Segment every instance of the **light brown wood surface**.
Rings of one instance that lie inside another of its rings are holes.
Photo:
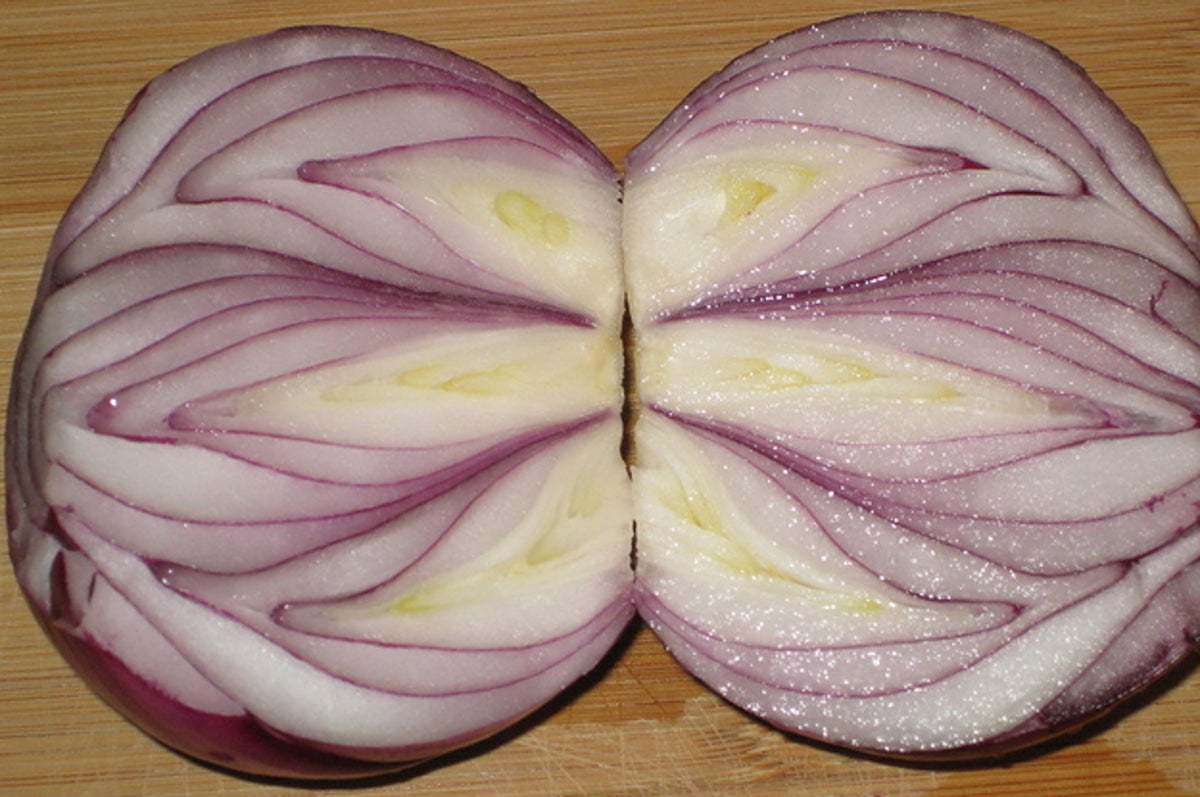
[[[0,29],[0,349],[4,387],[52,227],[83,180],[125,104],[143,82],[177,61],[218,42],[298,23],[358,24],[406,33],[475,57],[530,86],[583,129],[616,162],[695,84],[745,49],[794,27],[883,4],[760,0],[481,1],[389,0],[332,3],[129,0],[5,2]],[[1187,672],[1089,731],[995,766],[915,767],[872,761],[780,735],[721,702],[686,676],[645,629],[636,628],[601,671],[533,719],[496,741],[400,776],[361,784],[362,793],[449,795],[939,795],[1200,795],[1200,672]],[[0,795],[198,795],[353,794],[329,784],[294,793],[290,785],[248,780],[209,770],[160,747],[115,715],[78,682],[42,637],[6,565],[0,569]],[[1200,211],[1200,2],[1027,0],[1015,2],[904,3],[977,14],[1047,39],[1082,64],[1145,131],[1193,212]]]

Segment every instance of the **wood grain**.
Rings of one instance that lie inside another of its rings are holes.
[[[743,50],[794,27],[883,4],[778,1],[672,0],[461,2],[422,0],[317,4],[294,0],[202,3],[52,1],[6,5],[0,50],[0,361],[12,361],[53,225],[81,184],[128,98],[150,77],[189,55],[222,41],[297,23],[356,24],[402,32],[457,50],[530,85],[618,160],[697,82]],[[999,765],[975,767],[909,767],[869,760],[782,736],[727,706],[687,677],[644,629],[635,628],[602,669],[538,716],[495,741],[397,777],[361,784],[363,793],[462,795],[898,795],[1200,795],[1200,674],[1186,671],[1092,730]],[[15,795],[268,795],[292,793],[292,787],[217,773],[159,747],[106,708],[79,683],[44,640],[6,567],[0,569],[0,793]],[[1145,131],[1194,212],[1200,208],[1200,2],[1093,0],[1085,4],[1026,2],[905,3],[909,7],[935,7],[983,16],[1049,40],[1083,65]],[[317,785],[306,794],[346,794],[346,789]]]

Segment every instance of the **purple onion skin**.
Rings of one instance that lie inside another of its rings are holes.
[[[135,98],[57,230],[14,373],[5,452],[10,555],[28,603],[54,645],[97,694],[153,738],[193,758],[232,772],[286,779],[354,779],[395,771],[486,739],[536,711],[599,664],[633,617],[629,481],[621,456],[619,192],[616,170],[582,134],[525,89],[473,61],[404,37],[359,28],[292,28],[204,52],[155,79]]]
[[[279,777],[328,780],[356,779],[397,771],[397,761],[427,757],[430,751],[396,751],[394,762],[375,766],[360,759],[324,754],[298,740],[286,740],[274,735],[247,716],[230,717],[191,710],[133,673],[118,659],[87,640],[43,623],[43,628],[62,656],[91,689],[117,711],[169,748],[184,752],[205,763],[227,770]]]
[[[978,20],[940,13],[885,12],[843,18],[790,33],[745,54],[698,86],[626,159],[624,235],[641,415],[633,432],[638,611],[683,665],[731,703],[789,733],[888,758],[987,758],[1013,752],[1094,721],[1187,660],[1200,633],[1200,231],[1139,132],[1077,66],[1042,42]]]

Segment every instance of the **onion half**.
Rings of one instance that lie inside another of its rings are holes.
[[[1192,649],[1200,627],[1200,233],[1137,131],[1072,62],[1042,43],[978,20],[933,13],[880,13],[841,19],[786,35],[739,58],[696,89],[627,159],[624,246],[641,402],[634,475],[639,611],[684,665],[728,700],[786,731],[889,756],[997,753],[1075,727],[1154,680]]]
[[[621,287],[616,170],[580,134],[524,89],[464,58],[402,37],[355,29],[301,28],[222,46],[184,63],[152,82],[134,102],[58,230],[16,372],[8,444],[10,547],[22,587],[53,640],[97,690],[153,735],[195,757],[241,771],[311,777],[356,776],[445,752],[504,728],[539,707],[597,664],[632,617],[629,480],[621,456]]]

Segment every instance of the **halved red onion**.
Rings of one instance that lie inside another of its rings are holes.
[[[201,759],[248,772],[317,777],[356,776],[444,752],[490,734],[537,709],[597,664],[633,615],[629,479],[621,457],[621,291],[618,187],[615,170],[581,134],[523,89],[475,63],[407,38],[362,30],[306,27],[239,42],[200,55],[153,81],[132,105],[54,239],[34,316],[17,366],[8,443],[10,545],[21,585],[53,640],[96,689],[155,737]]]
[[[638,608],[684,665],[730,701],[788,731],[881,754],[931,755],[998,752],[1074,727],[1156,679],[1192,648],[1200,629],[1200,233],[1138,132],[1075,66],[1045,44],[980,21],[933,13],[878,13],[842,19],[791,33],[741,57],[696,89],[627,159],[624,231],[641,411],[635,431]]]
[[[133,104],[57,232],[14,378],[8,444],[10,546],[20,583],[51,638],[98,692],[164,743],[228,768],[301,777],[355,776],[435,755],[484,737],[536,709],[597,663],[637,608],[685,666],[734,703],[790,732],[890,755],[969,754],[1010,749],[1078,725],[1152,681],[1184,656],[1200,631],[1200,233],[1138,132],[1077,68],[1046,45],[975,19],[895,11],[847,18],[791,33],[740,58],[697,88],[628,158],[623,212],[614,169],[585,137],[521,87],[449,52],[377,31],[303,27],[216,48],[155,79]],[[622,282],[627,279],[639,397],[633,487],[620,457]],[[637,583],[629,566],[631,518],[637,517]]]

